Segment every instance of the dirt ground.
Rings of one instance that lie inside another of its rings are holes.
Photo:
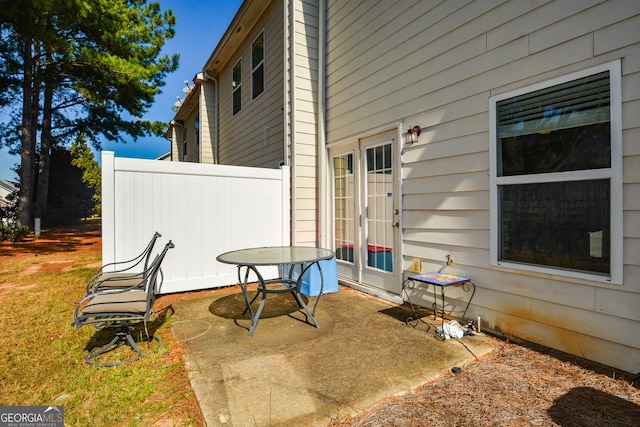
[[[355,418],[335,421],[332,426],[592,426],[640,426],[640,380],[635,376],[573,356],[540,347],[520,345],[504,341],[493,355],[463,367],[459,373],[444,372],[441,378],[403,395],[386,399],[377,406]],[[32,237],[21,243],[0,243],[0,262],[10,262],[18,257],[31,257],[60,251],[101,251],[100,221],[86,221],[78,227],[67,227],[44,230],[39,240]],[[169,305],[177,300],[200,297],[212,291],[161,296],[157,302],[161,307]],[[409,356],[398,363],[411,363]],[[63,268],[60,264],[51,268]]]
[[[33,234],[29,235],[24,241],[15,243],[7,242],[0,242],[0,260],[4,258],[13,259],[17,259],[21,257],[30,257],[58,252],[71,251],[83,251],[92,252],[101,250],[101,225],[99,220],[90,220],[82,222],[79,226],[59,227],[48,229],[43,229],[40,237],[36,238]]]

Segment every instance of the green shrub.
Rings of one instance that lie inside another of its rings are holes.
[[[15,222],[5,222],[0,220],[0,241],[4,241],[9,240],[13,242],[18,242],[23,240],[32,232],[28,226],[17,226]]]

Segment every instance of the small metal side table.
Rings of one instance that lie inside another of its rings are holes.
[[[414,317],[409,316],[406,321],[409,326],[414,322],[413,327],[417,326],[418,321],[425,323],[417,314],[415,307],[410,299],[408,290],[412,290],[417,286],[424,284],[433,286],[433,295],[434,299],[433,308],[433,312],[434,320],[436,320],[438,311],[437,302],[436,287],[439,287],[441,291],[441,310],[440,308],[442,322],[441,326],[444,327],[445,287],[460,285],[467,292],[472,291],[471,296],[467,302],[466,306],[462,315],[462,319],[465,316],[471,301],[475,293],[475,285],[470,278],[466,277],[435,272],[429,272],[410,276],[403,281],[402,288],[403,299],[409,302]],[[428,326],[427,331],[431,328]]]

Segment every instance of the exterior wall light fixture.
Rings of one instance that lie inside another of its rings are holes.
[[[405,143],[409,145],[418,142],[418,138],[421,133],[422,128],[421,127],[416,125],[408,130],[405,135]]]

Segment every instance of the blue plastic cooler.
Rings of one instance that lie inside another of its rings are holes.
[[[319,261],[319,262],[324,280],[323,294],[338,292],[339,290],[337,275],[336,257],[334,257],[328,260]],[[310,296],[318,296],[320,293],[321,279],[317,264],[313,264],[304,274],[300,292],[305,295]],[[298,278],[301,271],[301,266],[295,264],[291,279],[295,280]],[[287,268],[284,275],[288,276],[289,272]]]

